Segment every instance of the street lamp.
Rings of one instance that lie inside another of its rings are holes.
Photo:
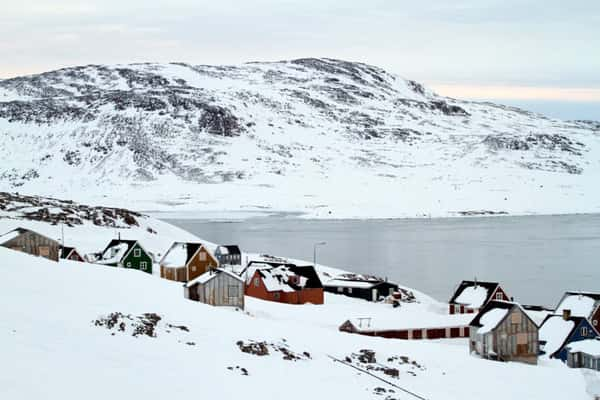
[[[313,262],[315,269],[316,267],[316,262],[317,246],[321,245],[325,245],[327,243],[323,241],[321,242],[314,243],[313,250]]]

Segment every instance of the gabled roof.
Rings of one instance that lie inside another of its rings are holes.
[[[216,277],[220,274],[225,274],[243,283],[245,281],[241,277],[231,272],[221,268],[217,268],[215,269],[211,269],[203,274],[188,282],[183,286],[188,287],[193,286],[197,284],[204,284],[208,282]]]
[[[366,275],[350,273],[343,273],[345,274],[340,274],[329,280],[324,283],[323,286],[330,287],[359,288],[357,289],[370,289],[382,285],[398,288],[397,284],[387,281],[382,278],[370,275]]]
[[[181,267],[186,266],[199,250],[200,248],[204,247],[207,252],[212,255],[208,249],[200,242],[174,242],[164,255],[160,261],[160,265],[175,267]]]
[[[100,258],[95,262],[102,264],[110,264],[115,262],[119,262],[125,258],[133,248],[137,244],[145,253],[145,251],[139,242],[136,240],[112,239],[110,242],[102,252]],[[106,256],[105,255],[110,248],[117,248],[117,252],[114,257]]]
[[[239,275],[245,276],[248,283],[257,272],[260,275],[267,290],[271,292],[278,291],[290,292],[310,288],[323,288],[321,282],[313,266],[299,266],[292,264],[286,263],[273,266],[272,263],[251,262]]]
[[[562,297],[557,306],[555,313],[560,314],[566,309],[571,310],[571,315],[589,318],[600,303],[600,293],[567,291]]]
[[[65,259],[69,256],[70,256],[72,252],[75,252],[76,253],[82,258],[74,247],[62,246],[59,248],[61,249],[60,254],[60,258]]]
[[[587,339],[580,341],[575,342],[568,344],[569,351],[573,353],[574,352],[580,352],[588,354],[594,357],[600,357],[600,341],[597,337],[596,339]]]
[[[17,228],[12,230],[3,234],[4,235],[0,235],[0,244],[2,244],[6,243],[11,240],[12,240],[21,235],[27,233],[32,233],[39,236],[43,237],[51,241],[58,243],[59,242],[39,233],[25,228],[19,227]]]
[[[553,314],[547,316],[540,327],[539,332],[539,339],[541,343],[545,344],[544,349],[545,353],[549,356],[553,356],[561,350],[568,342],[568,340],[571,335],[582,323],[591,326],[585,317],[572,316],[565,320],[562,315]]]
[[[479,308],[489,302],[494,292],[500,284],[497,282],[473,281],[463,280],[458,287],[449,301],[450,304],[463,304],[466,306],[473,308]]]
[[[238,245],[218,245],[216,251],[222,254],[237,255],[241,255],[241,251]]]
[[[514,308],[518,308],[525,317],[528,318],[537,328],[537,325],[519,304],[514,302],[493,300],[485,305],[471,322],[469,326],[478,328],[476,333],[483,334],[492,331],[498,327],[510,313]]]

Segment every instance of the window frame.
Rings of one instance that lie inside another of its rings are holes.
[[[136,258],[142,257],[141,256],[141,249],[139,248],[135,248],[133,252],[134,254],[132,255]]]
[[[141,261],[140,264],[140,269],[144,271],[147,271],[147,262],[145,261]]]

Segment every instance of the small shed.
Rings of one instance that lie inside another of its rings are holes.
[[[600,371],[600,340],[596,339],[588,339],[570,344],[567,349],[567,365],[572,368],[586,368]]]
[[[85,262],[85,260],[78,252],[74,247],[70,247],[62,246],[60,248],[60,258],[62,259],[80,262]]]
[[[118,267],[135,269],[152,274],[153,260],[151,256],[141,245],[137,240],[131,240],[113,239],[102,252],[101,257],[95,262],[99,264]]]
[[[221,265],[241,265],[242,257],[240,248],[236,245],[219,245],[216,249],[214,254],[217,259]]]
[[[160,261],[160,274],[162,278],[182,282],[188,282],[198,277],[206,272],[219,266],[219,262],[209,249],[204,244],[197,242],[174,242],[165,254]]]
[[[349,274],[341,274],[323,284],[324,290],[331,293],[344,295],[349,297],[360,298],[369,301],[379,301],[382,297],[386,297],[393,294],[399,289],[398,285],[381,278],[369,275]]]
[[[184,286],[184,296],[191,300],[197,301],[215,306],[233,306],[244,310],[244,282],[242,278],[224,269],[216,268],[218,269],[211,269],[198,277],[188,282]]]
[[[502,361],[515,361],[533,364],[537,364],[539,346],[538,337],[538,326],[527,314],[520,305],[512,302],[497,301],[493,300],[484,306],[470,324],[470,352],[483,358]]]
[[[17,228],[0,236],[0,246],[23,252],[31,255],[44,257],[54,261],[59,261],[60,243],[57,241],[31,230],[23,228]]]
[[[493,300],[504,301],[509,301],[510,299],[506,293],[497,282],[475,281],[463,280],[457,287],[449,301],[449,314],[470,313],[476,313],[488,303]]]
[[[246,286],[246,295],[265,300],[291,304],[303,304],[307,303],[318,304],[324,304],[324,299],[323,286],[313,266],[299,266],[292,264],[279,264],[274,266],[269,263],[252,262],[239,274],[245,278]]]
[[[540,355],[547,357],[559,359],[567,363],[567,348],[576,342],[598,337],[598,333],[592,326],[586,318],[578,316],[571,316],[569,310],[564,309],[562,315],[555,314],[550,315],[544,320],[539,330],[540,342]]]

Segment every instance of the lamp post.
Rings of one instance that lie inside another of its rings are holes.
[[[327,243],[323,241],[321,242],[314,243],[313,250],[313,263],[315,268],[316,268],[316,264],[317,246],[321,245],[325,245]]]

